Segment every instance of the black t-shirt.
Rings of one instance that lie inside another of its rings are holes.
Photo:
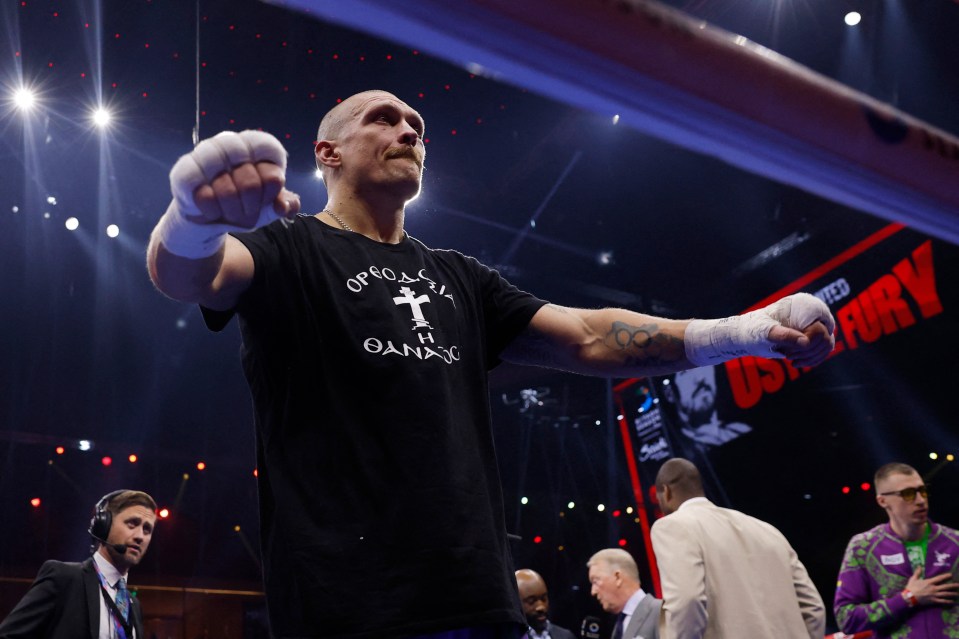
[[[254,255],[255,277],[236,307],[243,339],[242,362],[254,399],[262,546],[267,597],[273,632],[279,636],[340,637],[396,637],[489,623],[525,623],[518,599],[505,531],[502,497],[491,435],[487,371],[498,363],[498,354],[524,328],[544,302],[512,286],[491,269],[455,251],[434,250],[407,236],[397,245],[377,243],[359,234],[334,229],[312,217],[301,216],[292,224],[277,221],[254,232],[235,235]],[[218,331],[232,315],[204,311],[209,327]]]

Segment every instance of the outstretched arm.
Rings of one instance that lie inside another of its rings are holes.
[[[281,217],[293,218],[299,209],[299,197],[285,189],[286,151],[274,137],[259,131],[245,131],[240,133],[224,132],[202,142],[190,153],[181,157],[170,173],[173,200],[152,233],[147,253],[147,265],[150,276],[157,288],[174,299],[197,303],[218,310],[230,309],[252,280],[254,268],[252,256],[242,243],[227,235],[231,231],[246,231],[255,229]]]
[[[661,375],[699,366],[711,365],[746,355],[790,358],[797,366],[814,366],[824,361],[835,345],[833,334],[835,323],[826,305],[810,294],[797,294],[745,315],[715,320],[671,320],[620,309],[588,310],[546,305],[535,314],[525,331],[512,342],[502,354],[503,359],[516,363],[546,366],[584,374],[614,377]]]

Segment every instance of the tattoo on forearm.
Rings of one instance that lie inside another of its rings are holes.
[[[640,326],[636,326],[620,321],[614,321],[604,338],[604,342],[607,348],[623,353],[624,365],[638,367],[663,364],[674,362],[684,357],[685,352],[682,340],[678,338],[662,332],[657,324],[653,323]]]

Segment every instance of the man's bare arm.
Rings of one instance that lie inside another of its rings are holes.
[[[588,310],[546,305],[535,314],[525,331],[503,351],[503,359],[516,363],[546,366],[585,374],[614,377],[660,375],[705,365],[711,365],[745,355],[790,358],[796,366],[814,366],[824,361],[834,347],[834,320],[825,304],[807,294],[799,294],[782,299],[759,311],[717,320],[676,320],[656,317],[621,309]]]

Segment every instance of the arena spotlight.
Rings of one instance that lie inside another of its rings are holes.
[[[79,220],[75,217],[70,217],[64,223],[67,230],[74,231],[79,227]]]
[[[314,173],[315,178],[321,181],[323,181],[323,176],[322,171],[318,168],[317,168]]]
[[[14,94],[13,100],[16,107],[22,111],[29,111],[36,105],[36,96],[33,91],[25,87],[20,87]]]
[[[119,227],[115,224],[111,224],[106,227],[106,233],[108,237],[114,238],[118,237],[120,232]]]
[[[106,128],[110,123],[112,119],[112,116],[109,110],[101,106],[94,110],[91,117],[95,125],[100,128]]]
[[[849,26],[854,26],[858,25],[861,21],[862,17],[860,13],[853,11],[846,14],[844,19],[845,23]]]

